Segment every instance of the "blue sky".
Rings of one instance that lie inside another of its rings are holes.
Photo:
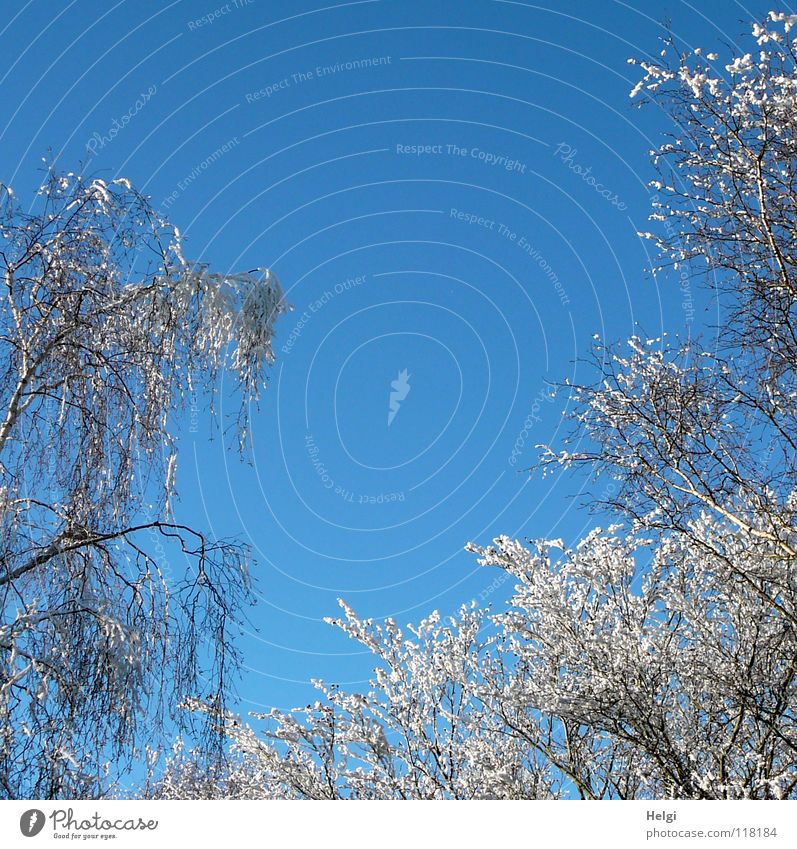
[[[628,95],[639,73],[626,59],[657,53],[664,19],[685,45],[717,49],[723,56],[771,3],[687,2],[455,2],[368,0],[350,3],[187,0],[170,3],[31,0],[3,16],[1,77],[0,178],[23,196],[32,189],[48,148],[63,168],[130,178],[184,232],[188,255],[223,271],[269,266],[277,273],[295,310],[281,320],[276,345],[279,359],[253,424],[252,452],[244,463],[213,435],[203,406],[196,433],[182,421],[179,518],[253,544],[260,598],[242,643],[247,673],[240,685],[241,711],[306,703],[310,677],[360,687],[370,668],[369,657],[323,622],[343,595],[361,614],[415,622],[435,608],[449,613],[472,599],[501,603],[510,588],[462,549],[467,540],[485,543],[496,535],[576,538],[595,522],[574,500],[583,480],[525,475],[538,443],[557,442],[565,399],[548,399],[549,383],[590,378],[583,360],[596,333],[607,339],[704,331],[717,311],[706,291],[645,274],[648,246],[637,237],[649,214],[649,151],[672,126],[656,108],[634,109]]]

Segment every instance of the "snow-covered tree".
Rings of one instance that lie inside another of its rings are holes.
[[[150,792],[158,798],[232,797],[237,798],[373,799],[512,798],[548,797],[560,792],[559,783],[522,736],[508,735],[500,715],[496,714],[490,701],[490,688],[511,681],[503,653],[493,654],[493,640],[484,637],[485,612],[466,607],[447,624],[436,613],[406,634],[390,619],[381,625],[361,619],[344,603],[345,619],[336,623],[373,653],[379,664],[371,693],[346,694],[339,687],[316,682],[323,699],[287,714],[276,711],[258,717],[267,723],[267,733],[261,737],[230,714],[223,717],[224,729],[232,744],[233,758],[222,771],[209,773],[196,753],[178,748]],[[194,710],[207,711],[209,707],[193,703]]]
[[[530,548],[505,537],[478,551],[484,565],[506,569],[518,582],[509,610],[489,618],[485,611],[465,609],[444,624],[436,614],[405,635],[391,620],[381,625],[359,619],[348,607],[341,626],[371,652],[378,664],[370,692],[350,694],[319,682],[322,699],[306,708],[258,716],[265,726],[261,733],[228,714],[223,723],[233,750],[225,769],[209,773],[195,753],[178,750],[151,791],[156,797],[465,799],[578,798],[794,798],[797,793],[797,638],[792,624],[758,587],[788,581],[789,566],[773,546],[705,513],[695,524],[694,535],[707,543],[703,550],[685,536],[673,535],[651,547],[651,539],[620,532],[618,528],[596,530],[571,551],[550,543]],[[794,614],[794,576],[788,602],[781,601]],[[722,557],[707,553],[721,547]]]
[[[501,536],[490,546],[471,546],[485,566],[503,569],[517,581],[509,609],[495,614],[467,608],[444,625],[436,614],[406,635],[391,620],[381,625],[361,620],[349,608],[340,626],[372,653],[378,666],[369,693],[351,694],[320,684],[322,699],[302,710],[270,713],[260,732],[205,705],[193,707],[214,714],[231,741],[231,762],[216,775],[201,774],[195,753],[177,750],[150,792],[169,799],[206,796],[320,798],[797,798],[797,249],[797,40],[790,34],[797,17],[773,12],[766,23],[754,26],[751,53],[723,60],[697,50],[679,55],[669,40],[658,63],[642,62],[645,75],[633,92],[665,107],[676,121],[673,136],[656,154],[654,233],[663,261],[723,289],[727,313],[711,347],[697,341],[632,338],[623,350],[596,346],[597,379],[590,385],[570,387],[573,429],[566,444],[543,449],[541,467],[580,466],[595,478],[615,525],[594,531],[572,549],[556,540],[527,545]]]
[[[241,407],[236,421],[240,438],[245,437],[247,405],[256,397],[274,357],[271,345],[274,320],[285,309],[280,287],[270,272],[223,275],[183,259],[179,235],[126,180],[86,179],[49,170],[35,202],[27,212],[8,188],[0,185],[0,253],[3,293],[0,303],[0,749],[0,796],[39,798],[93,796],[103,792],[117,767],[122,769],[144,740],[157,741],[158,718],[186,715],[172,707],[189,694],[223,705],[236,658],[229,627],[248,594],[247,550],[236,543],[209,539],[199,530],[176,523],[169,509],[175,478],[174,416],[192,392],[213,391],[222,368],[235,378]]]

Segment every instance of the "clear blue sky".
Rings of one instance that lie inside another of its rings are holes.
[[[483,597],[500,604],[510,587],[489,590],[497,573],[480,569],[462,545],[498,535],[577,538],[593,521],[571,497],[584,482],[570,478],[530,479],[521,470],[535,460],[535,444],[556,441],[563,403],[544,400],[548,382],[589,378],[583,363],[595,332],[612,341],[632,334],[695,333],[712,322],[708,295],[693,287],[686,298],[674,280],[645,276],[646,248],[635,231],[648,228],[650,149],[670,127],[660,111],[632,109],[628,94],[639,74],[626,58],[658,52],[664,19],[685,44],[726,51],[772,3],[688,2],[502,2],[498,0],[315,2],[33,0],[5,7],[0,32],[0,178],[23,196],[35,183],[41,157],[50,149],[63,167],[131,178],[188,236],[188,254],[224,271],[270,266],[281,279],[295,311],[281,320],[277,342],[279,360],[254,423],[252,464],[243,463],[211,435],[204,410],[196,434],[182,423],[179,517],[223,535],[239,535],[255,546],[260,599],[243,645],[248,672],[240,687],[242,711],[306,703],[310,677],[359,687],[370,668],[368,657],[323,622],[342,595],[363,614],[409,621]],[[389,425],[391,383],[405,370],[396,407]]]

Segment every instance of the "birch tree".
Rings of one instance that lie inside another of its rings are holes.
[[[178,234],[126,180],[87,179],[50,170],[29,212],[17,201],[9,188],[0,186],[0,255],[4,291],[0,306],[0,743],[0,795],[9,798],[91,797],[105,793],[114,778],[140,751],[142,739],[158,748],[156,728],[188,716],[174,707],[185,695],[200,697],[219,708],[225,703],[236,661],[232,626],[249,595],[248,552],[241,544],[209,538],[201,530],[176,522],[168,509],[175,492],[176,446],[172,422],[192,392],[213,392],[222,372],[234,382],[240,407],[234,423],[240,440],[245,439],[248,405],[257,398],[274,357],[271,344],[274,321],[285,308],[278,283],[270,272],[221,275],[184,259]]]

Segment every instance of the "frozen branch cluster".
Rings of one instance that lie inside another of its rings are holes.
[[[436,614],[405,634],[390,620],[381,625],[359,619],[347,606],[343,629],[371,651],[378,665],[370,691],[361,695],[318,683],[321,699],[305,708],[259,716],[265,730],[258,732],[228,714],[223,723],[232,746],[231,763],[210,781],[193,753],[182,751],[172,758],[153,792],[159,798],[454,799],[585,798],[790,798],[797,787],[794,699],[797,650],[794,627],[794,577],[787,592],[775,590],[789,572],[783,560],[765,544],[704,513],[694,524],[695,541],[674,535],[651,550],[650,540],[622,534],[618,528],[595,531],[572,551],[541,545],[530,549],[515,540],[500,537],[489,548],[476,548],[484,565],[506,570],[518,582],[510,609],[498,616],[467,607],[443,624]],[[776,592],[787,616],[768,598]]]

